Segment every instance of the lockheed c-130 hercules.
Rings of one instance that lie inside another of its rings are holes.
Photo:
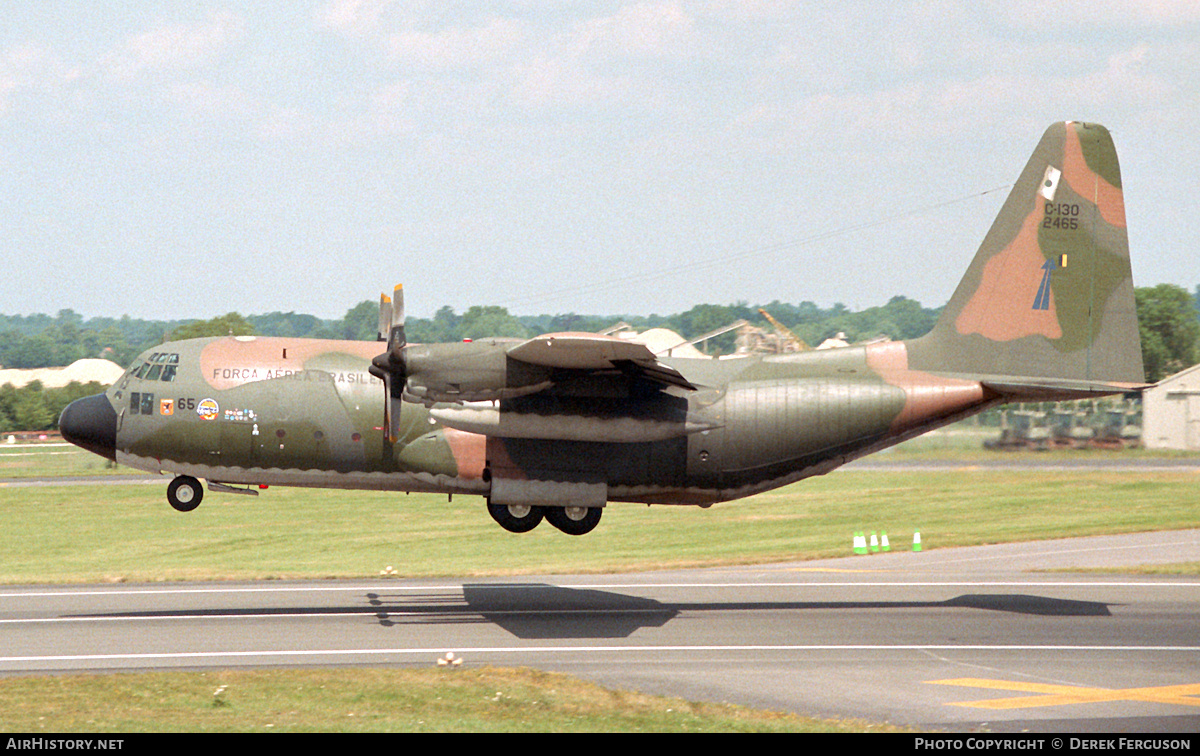
[[[210,490],[244,492],[273,485],[482,495],[493,518],[511,532],[526,532],[545,520],[566,533],[582,534],[594,529],[607,502],[700,505],[735,499],[811,477],[1002,402],[1076,399],[1135,390],[1144,384],[1119,167],[1109,131],[1098,125],[1066,121],[1048,128],[931,333],[914,340],[734,359],[687,359],[652,353],[645,345],[596,333],[553,333],[526,340],[486,340],[449,344],[407,343],[401,288],[380,300],[380,343],[257,337],[195,339],[164,344],[146,353],[108,391],[69,404],[59,420],[64,439],[141,471],[175,473],[166,493],[171,506],[186,512],[200,504],[205,478]]]

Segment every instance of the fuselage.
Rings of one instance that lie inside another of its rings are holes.
[[[97,416],[84,421],[82,408],[63,414],[64,434],[79,440],[85,427],[107,427],[106,400],[113,414],[112,458],[124,465],[227,483],[477,494],[488,498],[503,485],[548,504],[563,492],[584,491],[593,504],[614,501],[701,505],[745,496],[828,471],[845,462],[982,409],[995,398],[978,383],[909,370],[904,341],[781,355],[717,359],[662,359],[698,387],[694,391],[657,387],[610,396],[592,380],[584,391],[565,382],[531,396],[487,402],[403,404],[397,439],[389,442],[384,426],[384,384],[367,371],[380,343],[255,337],[227,337],[166,343],[143,354],[117,383],[89,406]],[[99,453],[107,453],[108,436],[102,432],[88,447]],[[497,349],[497,343],[477,342],[461,351]]]

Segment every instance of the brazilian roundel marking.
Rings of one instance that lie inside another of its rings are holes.
[[[209,420],[213,420],[217,417],[219,410],[218,402],[211,398],[204,398],[197,406],[196,412],[202,419]]]

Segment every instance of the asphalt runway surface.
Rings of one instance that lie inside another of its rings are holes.
[[[837,560],[607,576],[556,575],[515,579],[332,581],[0,588],[0,674],[366,665],[432,666],[449,651],[469,665],[525,666],[564,672],[614,687],[835,718],[859,718],[931,730],[1013,732],[1200,732],[1200,578],[1064,572],[1058,570],[1200,560],[1200,530],[966,548],[896,551]]]

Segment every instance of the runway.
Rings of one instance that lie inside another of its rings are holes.
[[[1200,731],[1200,578],[1029,572],[1157,561],[1200,561],[1200,530],[885,554],[827,561],[611,576],[550,576],[503,580],[398,580],[0,588],[0,673],[362,665],[431,666],[449,650],[473,665],[527,666],[570,673],[609,686],[837,718],[857,717],[926,729],[959,731],[1190,732]]]

